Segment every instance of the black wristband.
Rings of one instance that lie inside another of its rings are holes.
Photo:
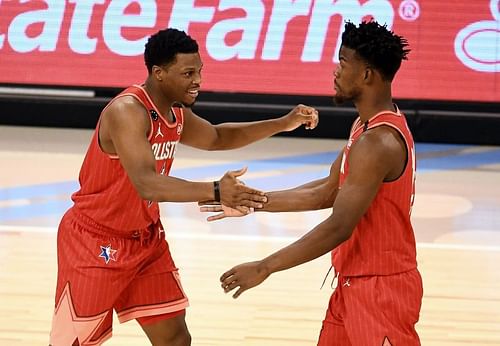
[[[214,195],[214,199],[216,202],[220,202],[220,190],[219,181],[213,181]]]

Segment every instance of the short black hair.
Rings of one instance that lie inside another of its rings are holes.
[[[366,22],[361,22],[358,27],[351,22],[346,22],[344,31],[342,35],[342,45],[348,48],[355,50],[359,57],[365,61],[375,69],[379,71],[385,80],[392,81],[396,73],[400,68],[402,60],[407,60],[407,56],[410,50],[406,39],[393,33],[392,31],[388,30],[386,25],[380,25],[374,20]]]
[[[158,66],[167,64],[175,60],[176,54],[181,53],[197,53],[199,49],[197,42],[184,32],[173,28],[166,28],[168,29],[161,30],[151,36],[148,40],[145,46],[144,57],[145,64],[150,74],[154,65]]]

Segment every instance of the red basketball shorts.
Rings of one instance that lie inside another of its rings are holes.
[[[143,230],[118,235],[112,233],[88,219],[69,210],[61,221],[58,232],[57,244],[58,254],[58,273],[54,312],[50,340],[51,346],[68,346],[78,340],[78,345],[99,345],[111,336],[112,326],[112,309],[116,311],[120,323],[143,317],[174,313],[185,309],[188,305],[188,300],[182,288],[177,270],[173,261],[160,223]]]
[[[419,318],[423,293],[422,280],[417,269],[404,273],[386,276],[345,277],[339,274],[337,288],[331,296],[317,346],[416,346],[421,344],[415,326]]]

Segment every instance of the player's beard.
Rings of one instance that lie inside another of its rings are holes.
[[[334,100],[335,105],[341,105],[345,103],[348,99],[347,99],[345,94],[342,91],[340,87],[337,83],[335,83],[336,93],[333,97],[333,102]]]
[[[344,104],[346,100],[343,96],[339,95],[335,95],[333,96],[333,100],[335,104],[336,105],[340,105]]]
[[[349,94],[345,94],[341,91],[338,89],[336,94],[333,96],[333,100],[336,105],[341,105],[347,102],[351,101],[355,103],[358,98],[361,94],[361,90],[358,88],[354,88]]]

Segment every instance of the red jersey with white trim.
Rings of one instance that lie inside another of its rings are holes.
[[[159,220],[159,207],[157,202],[143,200],[138,193],[121,164],[118,156],[109,155],[101,149],[98,138],[99,128],[98,124],[80,171],[79,180],[81,189],[72,195],[75,211],[86,216],[99,224],[114,230],[125,231],[143,229]],[[124,90],[109,103],[105,109],[118,98],[126,96],[131,96],[137,99],[146,109],[150,117],[151,130],[148,137],[156,163],[157,173],[168,176],[172,165],[176,148],[181,136],[183,125],[183,113],[181,108],[172,108],[174,122],[170,123],[156,107],[146,91],[140,85],[134,85]]]
[[[340,171],[339,185],[340,189],[349,173],[349,158],[350,148],[364,132],[379,126],[388,126],[397,130],[405,142],[407,150],[407,163],[401,176],[396,180],[382,183],[373,201],[355,228],[350,238],[332,251],[332,262],[336,270],[345,276],[386,275],[404,272],[416,268],[416,246],[414,234],[410,219],[414,197],[415,185],[415,173],[416,165],[415,158],[414,141],[403,114],[397,110],[397,112],[382,112],[377,114],[366,123],[362,123],[358,117],[351,130],[349,141],[344,150]]]

